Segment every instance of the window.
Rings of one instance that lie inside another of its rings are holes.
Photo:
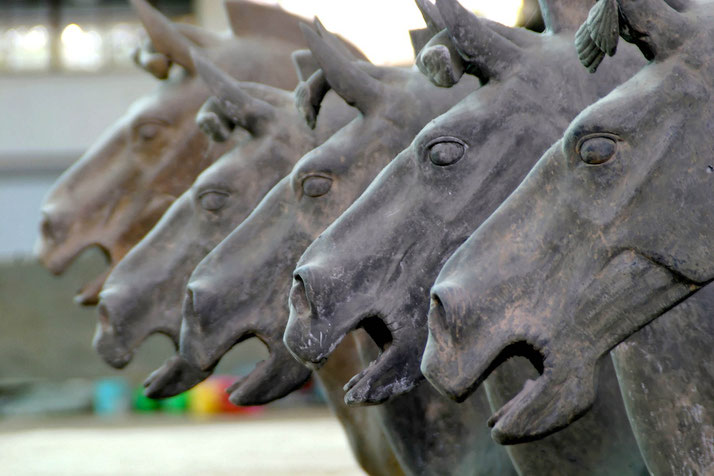
[[[92,72],[128,68],[132,66],[131,53],[142,42],[143,30],[135,14],[126,0],[2,0],[0,8],[0,73],[40,73],[52,71],[79,72]],[[153,0],[153,4],[170,17],[186,16],[192,13],[190,0]]]

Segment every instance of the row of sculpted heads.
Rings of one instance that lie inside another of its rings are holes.
[[[302,385],[313,371],[325,386],[361,463],[371,472],[436,474],[445,465],[483,474],[547,471],[555,467],[636,475],[643,464],[624,411],[612,367],[602,357],[636,331],[674,308],[712,280],[711,241],[714,219],[709,211],[714,166],[711,162],[712,8],[707,3],[614,0],[586,1],[541,0],[546,31],[540,34],[476,18],[455,0],[416,1],[427,22],[415,68],[377,67],[317,22],[296,35],[298,20],[283,12],[252,6],[282,26],[273,33],[255,27],[241,38],[238,19],[248,15],[244,1],[230,1],[235,37],[207,42],[208,33],[174,26],[141,0],[134,0],[151,36],[151,45],[136,54],[137,62],[166,84],[134,107],[125,119],[62,178],[45,203],[41,257],[57,273],[88,245],[102,246],[115,267],[83,294],[86,303],[101,289],[95,347],[109,364],[122,368],[150,333],[168,334],[180,351],[147,379],[147,394],[158,398],[176,394],[205,379],[231,347],[255,336],[269,348],[270,357],[229,389],[235,404],[261,404],[281,397]],[[479,430],[491,412],[492,436],[502,444],[539,440],[583,417],[577,424],[539,442],[511,447],[507,455]],[[514,355],[528,358],[540,375],[523,383],[527,372],[505,362]],[[285,53],[304,45],[310,49],[293,55],[301,82],[293,94],[294,74]],[[368,443],[372,429],[387,443],[388,455]],[[544,451],[562,451],[546,463],[533,461]],[[343,383],[347,405],[379,405],[348,410],[338,397]],[[183,66],[183,75],[166,74],[172,62]],[[386,472],[368,466],[370,459],[382,462]],[[708,299],[705,288],[689,299]],[[561,453],[570,444],[576,457]]]

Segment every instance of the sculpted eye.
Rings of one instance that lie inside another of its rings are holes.
[[[302,180],[302,187],[304,194],[313,197],[318,197],[326,194],[330,190],[332,183],[332,179],[322,176],[309,176]]]
[[[224,207],[230,194],[220,191],[213,191],[211,190],[201,193],[199,197],[199,201],[202,208],[209,211],[216,211]]]
[[[144,141],[150,141],[156,137],[159,133],[161,129],[161,125],[157,123],[153,122],[147,122],[136,127],[137,137]]]
[[[592,165],[600,165],[610,160],[615,155],[617,148],[617,143],[615,137],[610,135],[591,135],[580,140],[576,148],[576,150],[583,162]]]
[[[428,154],[432,163],[438,166],[446,166],[454,164],[462,158],[465,152],[466,147],[464,143],[454,138],[443,138],[432,143],[428,146]]]

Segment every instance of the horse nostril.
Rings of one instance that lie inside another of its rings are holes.
[[[43,213],[40,224],[40,230],[41,234],[45,239],[50,240],[55,240],[55,227],[51,218],[47,213]]]
[[[454,296],[451,296],[453,289],[443,289],[432,290],[430,308],[428,314],[428,326],[431,333],[436,334],[443,338],[445,333],[454,338],[456,337],[455,332],[456,332],[454,318],[447,309],[444,304],[446,299],[454,299]]]
[[[205,327],[211,324],[211,316],[216,313],[217,309],[213,309],[216,305],[214,295],[204,286],[199,285],[199,283],[189,283],[186,289],[186,294],[183,305],[183,316],[193,324],[201,327]]]
[[[100,301],[97,307],[97,309],[99,316],[99,322],[102,328],[106,329],[111,326],[110,321],[110,313],[109,309],[104,302]]]
[[[293,285],[290,292],[289,299],[289,304],[292,309],[299,316],[309,315],[311,308],[309,300],[307,296],[306,290],[303,279],[298,275],[296,274],[293,279]]]
[[[440,298],[437,293],[432,293],[429,314],[428,312],[429,320],[431,321],[439,327],[444,328],[446,324],[445,315],[445,310],[442,302]]]
[[[184,315],[192,316],[196,316],[196,310],[195,293],[193,288],[189,285],[186,290],[186,295],[184,301]]]

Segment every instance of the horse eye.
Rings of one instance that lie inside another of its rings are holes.
[[[202,208],[209,211],[216,211],[224,207],[227,201],[229,194],[224,192],[214,191],[208,191],[203,193],[199,196],[199,200]]]
[[[607,136],[592,136],[583,139],[579,144],[578,150],[581,160],[586,163],[592,165],[600,165],[610,160],[615,155],[617,148],[617,144],[614,138]]]
[[[158,134],[160,130],[160,126],[155,123],[144,123],[137,128],[137,133],[140,138],[145,141],[149,141],[155,138]]]
[[[302,185],[303,190],[304,194],[313,197],[318,197],[326,194],[330,190],[332,183],[332,179],[322,176],[308,176],[303,180]]]
[[[451,139],[437,142],[430,146],[428,151],[429,157],[432,163],[438,166],[446,166],[454,164],[462,158],[465,152],[465,146],[462,142]]]

